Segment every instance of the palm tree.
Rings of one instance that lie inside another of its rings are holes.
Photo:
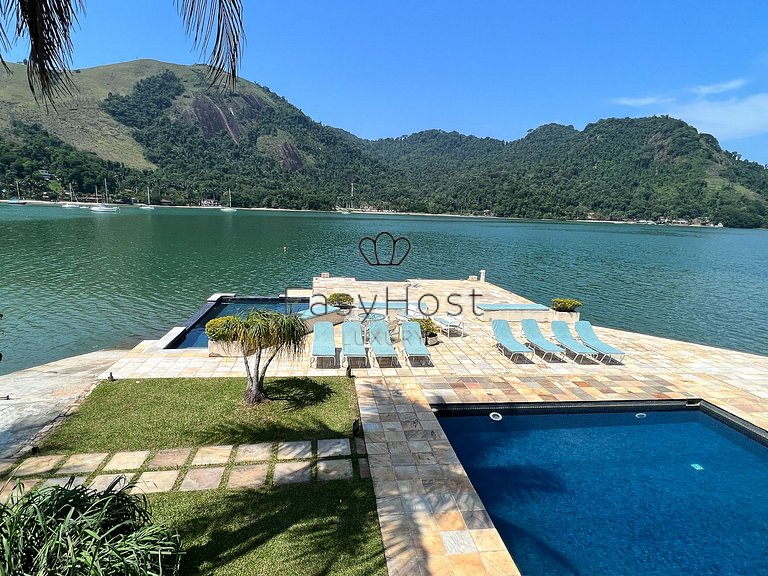
[[[209,338],[214,341],[239,344],[245,367],[247,385],[243,400],[246,405],[253,405],[270,400],[263,386],[267,370],[273,359],[279,356],[286,357],[298,357],[303,354],[308,330],[306,323],[298,314],[282,314],[278,312],[254,309],[245,316],[227,316],[213,319],[206,324],[205,331]],[[253,356],[253,366],[249,362],[249,356]]]
[[[28,37],[30,46],[29,56],[26,61],[29,86],[36,97],[40,94],[47,101],[53,103],[55,96],[71,92],[72,84],[70,66],[73,49],[71,33],[85,7],[84,0],[0,0],[0,64],[10,71],[2,57],[2,52],[10,49],[13,42],[22,37]],[[188,34],[193,37],[195,47],[206,53],[213,37],[213,44],[209,58],[211,81],[216,84],[226,74],[233,87],[236,80],[241,46],[245,40],[242,13],[242,0],[175,0],[178,9]],[[10,27],[15,24],[12,40],[10,34]]]

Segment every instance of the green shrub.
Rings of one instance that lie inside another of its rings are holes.
[[[214,342],[222,342],[233,341],[232,336],[233,331],[232,329],[234,324],[241,320],[235,316],[224,316],[222,317],[214,318],[208,321],[205,326],[205,332],[209,339]]]
[[[582,302],[575,299],[565,298],[556,298],[552,300],[552,307],[555,311],[562,312],[571,312],[575,311],[578,307],[582,306]]]
[[[74,487],[71,480],[68,485],[50,487],[24,493],[20,487],[16,488],[7,504],[0,505],[0,574],[13,575],[75,575],[86,574],[140,576],[178,575],[181,544],[179,536],[160,524],[154,524],[145,495],[128,494],[129,485],[122,489],[117,489],[117,480],[101,493],[81,486]]]
[[[433,334],[437,334],[439,330],[435,322],[430,318],[419,318],[414,320],[420,325],[422,335],[424,336]]]
[[[336,292],[329,295],[327,299],[327,304],[334,306],[338,306],[342,305],[346,306],[350,306],[354,303],[354,299],[350,294],[344,293],[340,293]]]

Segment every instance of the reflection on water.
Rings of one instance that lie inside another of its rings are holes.
[[[0,244],[2,248],[0,308],[0,347],[6,358],[0,365],[0,373],[79,353],[155,338],[190,316],[211,293],[220,291],[254,295],[277,295],[287,286],[310,286],[312,276],[323,272],[366,279],[464,278],[486,268],[489,281],[547,305],[552,297],[574,297],[583,301],[582,315],[597,324],[765,354],[768,349],[768,330],[762,316],[768,308],[768,234],[764,231],[538,222],[481,219],[353,215],[251,211],[223,214],[219,210],[158,209],[150,212],[126,207],[114,215],[44,206],[0,207]],[[409,238],[413,249],[400,267],[369,267],[358,252],[358,240],[385,230]]]

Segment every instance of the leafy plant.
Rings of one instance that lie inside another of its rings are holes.
[[[579,307],[583,305],[579,300],[567,298],[556,298],[552,300],[552,307],[555,311],[562,312],[573,312]]]
[[[340,293],[336,292],[329,295],[327,299],[328,304],[334,306],[350,306],[354,303],[354,299],[350,294],[344,293]]]
[[[209,339],[214,342],[229,342],[234,341],[233,334],[234,333],[233,329],[237,326],[239,319],[235,316],[223,316],[209,320],[205,326],[205,332]]]
[[[8,503],[0,505],[0,575],[36,575],[49,574],[72,575],[88,574],[142,576],[178,575],[181,545],[180,537],[161,524],[154,523],[145,495],[128,494],[129,485],[121,489],[117,488],[118,480],[113,482],[102,492],[74,485],[72,480],[67,484],[25,492],[19,483]]]
[[[270,363],[278,356],[299,357],[304,351],[304,346],[308,331],[305,321],[297,314],[285,314],[267,310],[253,309],[245,316],[228,316],[226,321],[212,324],[211,331],[219,341],[240,343],[246,375],[247,385],[243,400],[244,404],[251,405],[270,400],[264,388],[264,380]],[[206,334],[208,334],[212,320],[206,324]],[[249,362],[249,356],[253,356],[253,367]]]
[[[419,318],[414,320],[420,325],[421,331],[423,336],[434,335],[438,333],[438,328],[435,322],[430,318]]]

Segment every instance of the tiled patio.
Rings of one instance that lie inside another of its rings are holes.
[[[76,485],[84,484],[92,488],[102,490],[118,478],[121,484],[130,481],[136,482],[133,491],[144,493],[228,489],[257,488],[268,485],[369,477],[369,468],[363,439],[329,439],[315,441],[266,443],[169,449],[154,451],[149,450],[109,453],[33,456],[21,461],[11,473],[7,483],[0,482],[0,501],[5,501],[18,480],[22,480],[26,491],[36,486],[64,485],[72,476]]]
[[[361,472],[370,465],[390,575],[513,575],[519,573],[432,412],[431,403],[541,402],[599,400],[702,398],[764,429],[768,429],[768,358],[616,330],[596,327],[598,336],[628,353],[623,365],[593,362],[545,361],[537,355],[531,362],[512,363],[495,348],[490,324],[468,312],[473,289],[478,302],[527,302],[518,296],[492,284],[476,281],[422,280],[403,282],[362,282],[347,278],[314,278],[313,293],[349,292],[365,301],[404,298],[406,291],[414,302],[423,294],[434,294],[443,308],[450,294],[462,294],[467,328],[463,336],[445,338],[432,349],[432,367],[405,366],[355,368],[356,385],[369,457],[357,461]],[[116,378],[244,376],[241,358],[208,358],[206,350],[160,350],[154,342],[144,341],[109,368]],[[306,447],[302,443],[289,443],[275,448],[273,476],[290,479],[307,478]],[[270,376],[305,376],[344,375],[344,368],[310,368],[308,353],[301,359],[276,361],[270,368]],[[349,474],[348,466],[354,461],[339,453],[336,460],[316,461],[315,471],[333,477]],[[260,449],[240,447],[224,467],[230,483],[247,474],[261,475],[261,469],[234,473],[240,452]],[[318,453],[336,454],[339,447],[317,445]],[[159,453],[153,459],[168,462],[173,456]],[[341,345],[340,327],[335,327],[337,350]],[[520,336],[519,325],[513,324],[513,331]]]

